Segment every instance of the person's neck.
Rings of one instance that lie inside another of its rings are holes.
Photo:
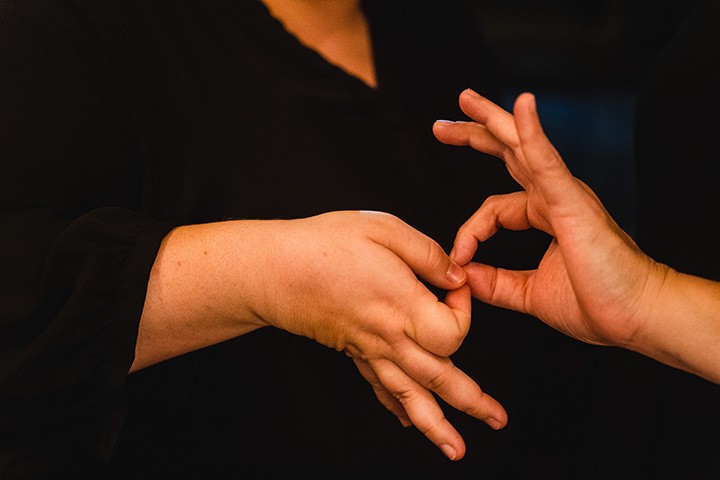
[[[339,67],[372,87],[377,84],[368,25],[359,0],[262,0],[272,15],[282,23],[288,31],[306,46],[316,51],[329,62]]]

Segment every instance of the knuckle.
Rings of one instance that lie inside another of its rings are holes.
[[[442,249],[437,241],[430,239],[425,243],[425,254],[424,252],[425,263],[428,267],[430,272],[434,272],[440,269],[444,266],[445,256]]]
[[[448,357],[452,355],[458,351],[463,342],[464,338],[464,334],[459,331],[459,328],[454,328],[445,336],[445,340],[439,349],[437,353],[439,356]]]
[[[448,383],[448,379],[449,373],[448,369],[450,366],[448,365],[443,368],[436,374],[428,378],[426,385],[428,389],[435,392],[442,391]]]
[[[514,137],[508,140],[507,144],[506,153],[511,155],[515,152],[520,150],[521,148],[521,144],[520,140],[518,136],[514,136]]]

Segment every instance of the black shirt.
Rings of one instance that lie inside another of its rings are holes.
[[[489,194],[517,190],[501,162],[468,149],[440,145],[430,130],[435,118],[464,118],[456,105],[459,92],[469,86],[493,98],[492,65],[470,15],[454,2],[366,1],[379,84],[376,91],[327,62],[285,32],[258,0],[111,0],[5,1],[0,5],[0,325],[0,466],[18,477],[42,478],[42,473],[77,476],[89,469],[137,478],[194,478],[227,472],[238,477],[250,469],[341,472],[367,470],[450,474],[548,471],[560,476],[569,462],[551,453],[570,450],[582,416],[588,375],[596,351],[512,312],[476,305],[472,332],[453,360],[507,407],[512,421],[503,432],[494,432],[479,421],[447,408],[446,413],[468,441],[467,457],[451,464],[419,431],[404,428],[385,410],[347,357],[306,339],[268,328],[128,375],[149,272],[162,237],[175,225],[238,218],[296,218],[339,209],[372,209],[392,212],[449,248],[457,229]],[[548,242],[542,234],[500,235],[477,253],[485,262],[518,268],[532,267]]]

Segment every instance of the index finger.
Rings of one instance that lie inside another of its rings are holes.
[[[453,262],[437,242],[397,217],[388,213],[371,211],[361,211],[360,215],[365,215],[367,219],[377,220],[372,240],[390,250],[408,265],[414,273],[437,287],[449,290],[461,287],[467,280],[464,270]]]
[[[416,280],[413,287],[405,287],[391,298],[395,304],[401,301],[403,310],[406,314],[405,333],[421,346],[437,355],[446,356],[455,352],[469,330],[471,318],[471,297],[468,289],[460,290],[466,280],[465,271],[449,258],[437,242],[413,228],[398,218],[390,215],[381,215],[380,227],[373,236],[374,241],[391,252],[397,261],[404,263],[403,267],[436,286],[452,291],[459,291],[450,296],[452,304],[441,302],[420,280]]]

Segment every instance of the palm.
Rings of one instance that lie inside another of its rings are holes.
[[[556,240],[553,240],[538,266],[537,270],[529,277],[527,287],[527,303],[529,312],[540,319],[553,328],[576,339],[595,344],[603,344],[607,343],[598,332],[597,325],[588,319],[583,308],[578,301],[574,287],[568,275],[565,260]]]

